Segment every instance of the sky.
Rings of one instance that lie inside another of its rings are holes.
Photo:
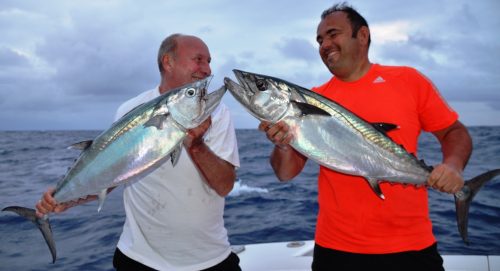
[[[307,88],[320,85],[330,79],[331,75],[320,59],[315,38],[321,12],[331,6],[335,1],[260,0],[252,1],[208,0],[161,1],[89,0],[57,1],[53,0],[35,1],[1,0],[0,6],[0,130],[100,130],[108,128],[112,123],[116,109],[124,101],[158,85],[160,78],[156,60],[159,45],[164,38],[174,32],[200,36],[210,48],[213,76],[209,89],[213,90],[223,85],[223,77],[233,78],[232,69],[239,69],[281,78]],[[372,63],[413,66],[430,78],[467,126],[488,125],[500,125],[500,0],[478,0],[473,2],[462,0],[423,0],[415,1],[393,0],[354,0],[348,2],[362,14],[369,23],[372,37],[369,58]],[[223,101],[229,107],[236,128],[257,128],[258,122],[227,93]]]

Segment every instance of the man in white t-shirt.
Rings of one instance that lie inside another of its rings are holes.
[[[126,184],[123,197],[126,219],[114,256],[113,265],[118,270],[218,270],[225,271],[240,270],[238,256],[231,251],[223,219],[225,196],[232,190],[236,176],[235,168],[240,166],[234,127],[227,107],[221,103],[208,119],[199,126],[188,131],[179,159],[175,167],[170,163],[166,163],[144,178],[137,182]],[[135,107],[177,87],[208,77],[211,73],[210,64],[211,58],[207,45],[200,39],[193,36],[175,34],[166,38],[161,44],[158,55],[158,63],[161,75],[161,81],[158,87],[144,92],[122,104],[117,111],[116,120]],[[51,212],[59,213],[71,207],[96,198],[91,196],[76,203],[66,204],[57,204],[51,196],[54,190],[50,187],[36,206],[38,217]]]

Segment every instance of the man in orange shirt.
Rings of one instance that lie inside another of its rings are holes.
[[[417,153],[418,137],[422,130],[433,133],[440,142],[443,155],[442,164],[435,166],[427,182],[429,186],[446,193],[457,193],[465,183],[461,174],[472,152],[472,142],[467,130],[458,119],[458,114],[449,107],[430,80],[413,68],[388,66],[370,63],[368,56],[370,33],[366,20],[353,8],[344,4],[337,4],[323,12],[317,31],[320,57],[334,76],[329,81],[313,90],[339,103],[365,120],[375,123],[394,123],[400,128],[389,132],[389,136],[411,153]],[[382,200],[376,196],[363,178],[339,173],[321,166],[318,181],[319,212],[316,227],[314,256],[312,270],[367,270],[372,268],[384,270],[443,270],[443,261],[438,251],[429,216],[427,188],[384,183],[380,185],[386,199]],[[275,145],[271,157],[271,164],[278,178],[282,181],[290,180],[301,172],[307,159],[288,145],[293,138],[288,132],[289,127],[282,121],[274,125],[263,121],[259,127]]]

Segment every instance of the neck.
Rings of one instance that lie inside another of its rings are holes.
[[[368,59],[364,59],[366,60],[361,61],[359,65],[355,66],[350,72],[344,74],[340,73],[334,73],[335,76],[340,80],[346,82],[351,82],[359,80],[361,78],[368,73],[372,64],[370,63]]]
[[[163,94],[174,88],[170,85],[168,80],[166,80],[162,75],[161,81],[159,86],[159,90],[160,94]]]

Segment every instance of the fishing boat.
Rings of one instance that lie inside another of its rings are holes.
[[[277,242],[271,243],[265,243],[242,245],[236,245],[232,247],[234,252],[237,253],[240,259],[240,267],[246,271],[310,271],[314,245],[314,240],[306,240],[304,241]],[[444,268],[448,271],[500,271],[500,255],[442,255],[444,260]]]

